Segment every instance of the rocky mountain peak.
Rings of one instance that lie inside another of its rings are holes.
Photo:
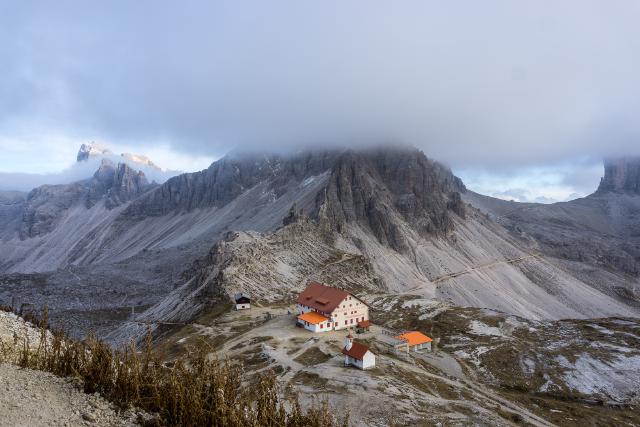
[[[325,192],[325,208],[323,213],[337,231],[343,230],[345,224],[354,223],[370,229],[379,241],[401,252],[407,249],[403,228],[407,224],[421,235],[444,235],[453,229],[453,213],[464,218],[466,210],[459,194],[466,191],[462,183],[448,168],[428,158],[419,150],[411,148],[382,148],[370,150],[356,151],[349,150],[339,157],[333,166],[331,178]]]
[[[636,194],[640,193],[640,157],[625,157],[621,158],[613,158],[605,159],[604,165],[605,169],[604,177],[601,180],[597,193],[617,192],[618,193],[632,193]]]
[[[88,210],[103,199],[106,208],[111,209],[129,201],[146,191],[152,189],[155,184],[149,184],[143,171],[137,171],[124,163],[114,164],[110,159],[104,158],[92,178],[63,185],[46,185],[33,189],[27,197],[24,207],[22,224],[20,230],[20,237],[25,238],[45,234],[53,230],[66,211],[76,204],[83,204]]]
[[[118,163],[113,172],[112,179],[108,187],[106,194],[106,199],[105,204],[108,209],[119,205],[131,199],[145,191],[149,188],[149,183],[145,175],[142,171],[136,171],[124,163]]]
[[[110,159],[103,159],[100,166],[89,183],[89,194],[87,200],[87,205],[91,206],[102,197],[106,197],[105,206],[109,209],[119,205],[131,199],[145,191],[150,185],[145,175],[142,171],[136,171],[125,163],[118,163],[116,166]]]
[[[142,165],[145,165],[159,171],[162,170],[159,166],[154,163],[150,158],[144,155],[128,153],[122,153],[121,156],[124,159],[130,162]]]
[[[107,185],[113,180],[115,169],[114,163],[108,159],[102,159],[101,163],[99,167],[94,174],[93,178]]]
[[[313,183],[319,183],[312,196],[303,200],[291,199],[293,203],[300,202],[283,221],[285,225],[297,221],[301,215],[299,209],[304,208],[304,216],[322,222],[330,232],[343,232],[352,225],[371,230],[380,242],[399,250],[407,248],[403,236],[408,226],[422,235],[445,235],[453,229],[454,216],[465,218],[465,206],[459,194],[467,190],[460,180],[445,166],[428,158],[420,151],[413,148],[384,147],[375,149],[349,150],[322,150],[302,152],[291,155],[281,155],[258,153],[232,153],[215,162],[206,170],[174,177],[130,205],[122,216],[136,221],[149,216],[160,216],[172,212],[187,212],[197,208],[224,207],[246,192],[259,188],[256,193],[262,204],[273,203],[285,194],[291,195]]]
[[[111,160],[116,162],[120,162],[120,159],[129,164],[138,165],[151,168],[158,171],[162,171],[163,170],[148,157],[140,154],[124,153],[117,155],[108,148],[94,142],[86,143],[81,145],[77,155],[77,162],[81,162],[86,161],[93,157],[102,157],[103,162],[106,160]]]
[[[91,156],[99,156],[112,155],[113,153],[107,148],[101,145],[94,142],[89,143],[81,145],[77,155],[77,161],[79,162],[88,160]]]

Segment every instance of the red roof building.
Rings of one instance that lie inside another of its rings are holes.
[[[374,353],[370,351],[369,347],[363,344],[354,342],[351,333],[345,338],[345,345],[341,352],[345,355],[345,366],[355,366],[360,369],[367,369],[375,367],[375,359],[376,357]]]
[[[364,357],[367,351],[369,351],[369,347],[365,345],[359,343],[353,342],[351,348],[347,350],[346,347],[342,349],[342,353],[354,359],[359,360],[363,360]]]
[[[359,322],[364,322],[369,320],[369,308],[366,303],[353,295],[343,290],[312,281],[308,284],[306,288],[297,298],[298,323],[307,329],[316,332],[320,332],[350,328],[357,326]],[[300,317],[308,312],[314,312],[327,319],[324,322],[314,323]]]

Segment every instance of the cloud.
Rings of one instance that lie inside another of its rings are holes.
[[[61,172],[53,173],[44,173],[40,174],[34,173],[6,172],[0,172],[0,190],[14,190],[27,192],[36,187],[47,184],[65,184],[90,178],[95,172],[99,165],[99,159],[94,159],[89,162],[76,163]]]
[[[173,3],[115,1],[100,4],[77,1],[43,2],[15,2],[1,7],[0,28],[0,133],[4,136],[40,137],[53,133],[103,139],[117,143],[134,140],[140,151],[166,140],[176,152],[217,157],[234,146],[277,147],[400,141],[420,146],[429,155],[459,168],[484,166],[498,169],[563,162],[584,154],[597,158],[614,154],[639,154],[640,57],[636,54],[640,5],[636,2],[543,1],[525,3],[494,0],[451,2],[407,1],[298,2],[293,0],[269,2],[236,1]]]
[[[132,168],[143,172],[149,182],[163,183],[170,178],[183,172],[180,171],[161,169],[137,162],[129,158],[111,153],[91,157],[85,161],[72,163],[65,162],[70,165],[58,172],[40,173],[4,172],[0,172],[0,191],[20,191],[27,192],[42,185],[49,185],[66,184],[91,178],[99,167],[102,160],[107,159],[114,163],[112,164],[124,163],[128,164]]]
[[[502,199],[522,202],[551,203],[571,200],[589,195],[595,191],[603,173],[603,165],[599,162],[594,163],[586,158],[581,159],[577,158],[574,162],[557,164],[540,167],[514,167],[498,169],[475,168],[454,170],[456,174],[462,178],[468,188],[473,191]]]

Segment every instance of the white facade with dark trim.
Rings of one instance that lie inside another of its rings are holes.
[[[306,313],[313,312],[325,317],[327,321],[319,323],[317,328],[313,328],[313,332],[322,332],[332,330],[339,330],[356,327],[358,323],[369,320],[369,308],[366,303],[348,292],[333,288],[314,282],[312,282],[298,298],[297,311],[301,316]]]

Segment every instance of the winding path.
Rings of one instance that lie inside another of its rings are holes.
[[[542,258],[542,255],[536,253],[510,259],[495,261],[475,266],[456,272],[447,274],[437,277],[430,281],[414,287],[402,292],[402,294],[407,294],[423,288],[429,285],[437,284],[463,275],[472,273],[477,271],[491,268],[497,265],[515,264],[533,258]]]

